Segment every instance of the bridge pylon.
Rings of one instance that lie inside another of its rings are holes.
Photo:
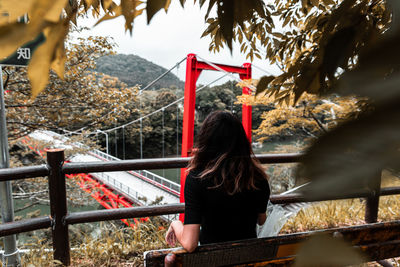
[[[232,66],[228,65],[204,62],[198,60],[195,54],[188,54],[186,61],[186,73],[184,97],[184,112],[183,119],[182,142],[182,146],[181,157],[190,157],[193,145],[194,127],[195,104],[196,94],[196,83],[203,70],[223,71],[231,73],[237,73],[242,80],[247,79],[251,79],[252,74],[251,63],[245,63],[241,66]],[[242,108],[242,122],[247,136],[250,142],[252,137],[252,107],[243,103]],[[180,182],[181,186],[180,197],[180,202],[184,203],[184,189],[186,177],[186,169],[182,167],[181,171]],[[245,87],[243,89],[243,94],[247,95],[251,92],[249,88]],[[180,214],[180,219],[182,222],[184,218],[184,214]]]

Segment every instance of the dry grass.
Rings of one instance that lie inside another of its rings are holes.
[[[91,235],[83,235],[82,240],[72,240],[71,243],[76,245],[72,245],[71,256],[71,266],[82,266],[86,267],[103,266],[143,266],[143,251],[165,248],[168,247],[164,240],[165,228],[166,224],[155,218],[146,222],[140,223],[135,230],[129,227],[121,228],[121,222],[113,223],[101,223],[98,229],[99,235],[95,237]],[[47,266],[60,266],[60,263],[52,260],[51,244],[38,239],[37,242],[27,244],[23,247],[30,249],[30,253],[22,254],[21,265],[26,267]]]
[[[365,223],[364,219],[365,209],[365,199],[349,199],[347,200],[326,201],[312,204],[311,206],[302,210],[294,217],[289,220],[282,229],[281,233],[288,233],[299,232],[336,227],[361,224]],[[387,221],[400,219],[400,213],[397,212],[400,210],[400,195],[393,195],[391,196],[385,196],[380,198],[379,206],[378,221]],[[400,179],[387,171],[384,171],[382,175],[382,187],[400,186]]]

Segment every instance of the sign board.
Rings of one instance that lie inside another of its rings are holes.
[[[46,39],[45,35],[41,32],[36,38],[29,42],[18,48],[16,52],[8,57],[2,60],[0,60],[0,65],[19,66],[26,66],[28,65],[34,51],[37,47],[43,43]]]

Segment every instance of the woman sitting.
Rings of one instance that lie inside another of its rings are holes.
[[[193,157],[190,162],[184,190],[185,204],[185,213],[184,224],[180,221],[173,221],[166,234],[166,242],[173,247],[177,241],[189,252],[194,251],[199,243],[204,244],[245,239],[256,238],[256,224],[262,225],[266,219],[266,208],[270,193],[267,176],[256,158],[255,158],[241,122],[229,112],[217,111],[209,115],[205,120],[197,137]]]

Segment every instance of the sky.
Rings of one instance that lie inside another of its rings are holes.
[[[83,35],[95,35],[108,36],[112,37],[117,45],[115,52],[125,54],[135,54],[167,69],[172,67],[189,53],[193,53],[210,62],[239,66],[246,62],[250,62],[244,55],[240,54],[240,49],[238,45],[234,44],[232,53],[227,47],[218,53],[213,53],[208,50],[210,41],[209,37],[200,38],[207,26],[204,21],[206,10],[206,4],[201,10],[198,3],[193,5],[192,1],[188,1],[183,9],[178,2],[173,0],[167,14],[163,9],[154,16],[149,24],[147,24],[147,18],[145,13],[135,19],[132,37],[124,28],[124,19],[122,16],[118,18],[100,23],[99,25],[93,27],[96,20],[92,19],[86,19],[78,21],[80,25],[91,27],[91,30]],[[203,71],[198,81],[198,84],[206,84],[220,77],[223,73],[212,71]],[[270,66],[266,60],[255,59],[253,64],[269,73],[278,74],[280,70],[275,66]],[[182,80],[185,78],[185,62],[180,65],[179,69],[172,72]],[[253,67],[253,78],[258,78],[267,73]],[[231,77],[227,77],[214,84],[219,84],[234,79]]]

